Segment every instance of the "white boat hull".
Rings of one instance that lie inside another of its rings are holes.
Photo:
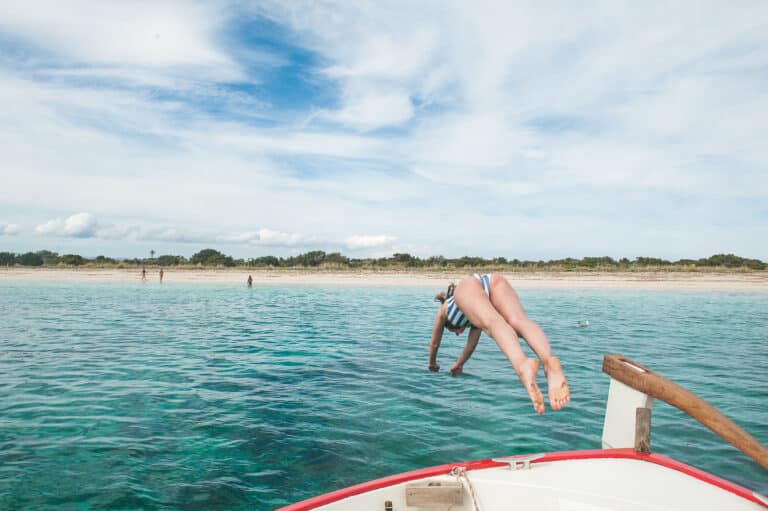
[[[451,474],[454,464],[435,467],[375,481],[288,506],[283,511],[321,510],[326,511],[416,511],[440,509],[455,511],[497,511],[517,509],[534,509],[538,511],[637,511],[709,510],[714,511],[765,510],[768,506],[763,497],[732,483],[660,455],[640,455],[625,449],[550,454],[530,463],[527,468],[514,461],[524,458],[509,458],[510,463],[498,463],[498,459],[454,465],[466,469],[466,477]],[[458,482],[462,489],[459,501],[452,500]],[[430,484],[433,491],[431,504],[429,500]]]

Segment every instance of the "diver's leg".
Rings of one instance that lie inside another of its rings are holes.
[[[480,328],[490,337],[494,340],[513,366],[530,397],[536,412],[540,414],[544,413],[544,399],[537,385],[536,380],[539,364],[537,360],[526,357],[519,343],[518,336],[514,329],[510,326],[493,306],[478,280],[474,276],[463,280],[457,287],[454,294],[456,304],[474,326]]]

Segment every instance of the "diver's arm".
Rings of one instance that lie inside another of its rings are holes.
[[[446,321],[445,310],[445,306],[441,305],[438,310],[434,323],[431,340],[429,348],[429,359],[428,366],[429,370],[434,372],[439,371],[440,367],[436,359],[439,347],[442,339],[444,326]]]
[[[450,371],[452,376],[456,376],[462,373],[464,364],[472,355],[478,343],[482,330],[472,326],[468,335],[466,346]]]

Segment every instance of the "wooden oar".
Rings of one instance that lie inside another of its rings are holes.
[[[714,407],[700,397],[640,364],[620,354],[605,354],[603,363],[602,370],[616,380],[642,393],[665,402],[679,409],[695,419],[759,464],[768,471],[768,447],[762,444]]]

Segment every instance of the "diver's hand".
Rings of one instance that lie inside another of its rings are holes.
[[[463,366],[461,365],[455,365],[451,368],[450,372],[451,376],[459,376],[463,371]]]
[[[429,371],[434,372],[438,372],[440,369],[440,365],[436,363],[430,363],[428,366]]]

